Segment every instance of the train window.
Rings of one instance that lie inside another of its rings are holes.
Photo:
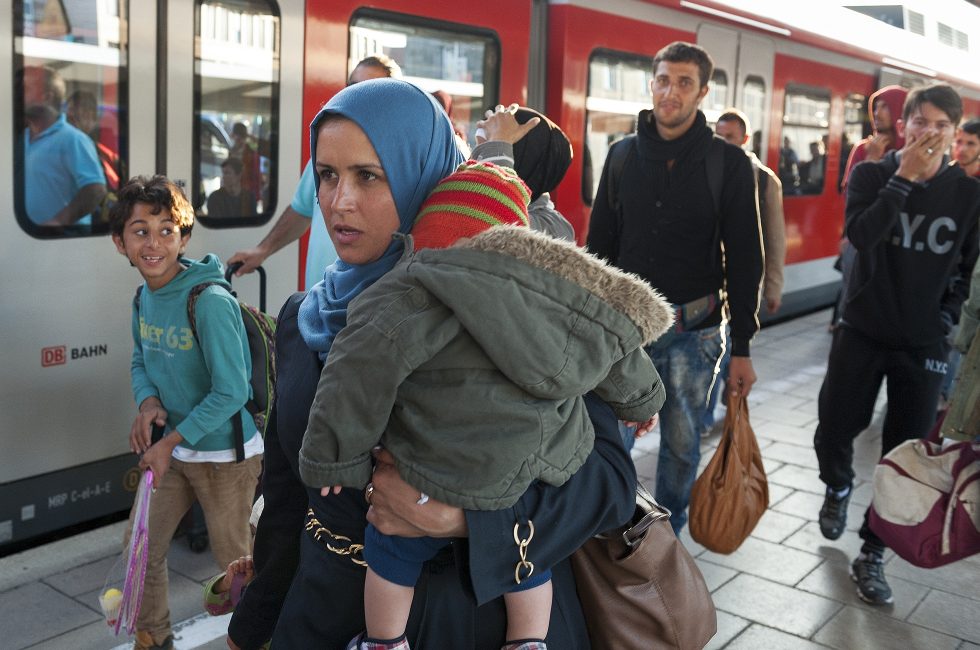
[[[762,150],[761,140],[762,136],[762,129],[765,119],[766,92],[765,81],[759,76],[748,76],[744,82],[742,94],[742,109],[748,119],[752,135],[751,146],[753,151],[761,160],[765,160]]]
[[[610,147],[613,143],[634,132],[639,111],[651,108],[650,83],[653,76],[652,58],[639,57],[606,51],[596,51],[591,55],[589,64],[588,93],[586,98],[585,143],[582,190],[584,203],[591,206],[597,190],[601,171]]]
[[[864,137],[865,129],[869,128],[867,109],[867,98],[860,94],[852,93],[845,98],[844,109],[844,128],[842,137],[837,187],[838,192],[842,192],[842,183],[847,161],[854,146]]]
[[[830,94],[828,90],[788,85],[786,91],[778,173],[783,185],[784,195],[820,194],[823,190],[826,161],[826,147],[829,136]]]
[[[102,0],[75,0],[71,2],[15,0],[14,7],[14,198],[16,216],[21,227],[33,237],[54,238],[106,233],[108,209],[121,180],[126,178],[126,105],[125,100],[127,44],[125,27],[128,4],[124,1]]]
[[[485,111],[497,103],[499,56],[499,42],[492,33],[463,26],[436,23],[416,18],[371,11],[361,11],[351,20],[350,29],[349,72],[366,56],[382,53],[390,57],[400,66],[403,78],[434,94],[446,110],[457,132],[471,145],[475,144],[475,124],[482,118]]]
[[[280,43],[280,22],[276,3],[265,0],[198,0],[196,9],[196,26],[194,114],[195,143],[191,193],[199,221],[209,227],[253,225],[267,221],[272,215],[277,202],[278,152],[278,111]]]
[[[716,69],[713,72],[709,85],[709,90],[702,104],[702,109],[709,125],[713,125],[726,108],[728,108],[732,105],[728,102],[728,91],[729,87],[727,74],[724,70]]]

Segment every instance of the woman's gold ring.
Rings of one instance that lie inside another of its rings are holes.
[[[371,506],[374,489],[373,483],[369,482],[366,486],[364,492],[364,497],[366,502]]]

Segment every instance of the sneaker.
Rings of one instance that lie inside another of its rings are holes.
[[[881,557],[874,555],[861,555],[851,563],[850,574],[857,585],[857,592],[861,599],[870,604],[875,605],[889,604],[893,602],[893,597],[891,589],[885,579]]]
[[[821,532],[825,538],[832,540],[840,538],[845,529],[847,514],[847,508],[852,491],[849,487],[846,495],[838,497],[833,489],[827,488],[824,501],[819,513],[819,524]]]
[[[151,635],[148,631],[142,630],[136,632],[133,650],[174,650],[174,646],[173,642],[174,638],[172,634],[167,636],[161,644],[155,644]]]

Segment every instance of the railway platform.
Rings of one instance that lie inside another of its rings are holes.
[[[832,543],[821,536],[816,520],[823,493],[811,441],[816,422],[816,399],[825,368],[830,336],[827,332],[828,310],[763,329],[752,347],[758,382],[750,396],[751,421],[759,441],[770,485],[770,508],[743,547],[727,557],[704,550],[684,532],[681,537],[700,566],[718,609],[718,631],[707,648],[744,649],[879,649],[980,650],[980,556],[935,570],[920,570],[889,553],[885,572],[896,597],[893,606],[873,607],[858,599],[847,567],[861,545],[856,532],[871,495],[870,480],[880,446],[880,407],[874,422],[856,441],[855,462],[858,476],[844,537]],[[75,650],[129,648],[125,638],[112,637],[103,622],[96,598],[107,572],[119,554],[124,522],[112,525],[0,559],[0,647],[11,649]],[[222,636],[228,617],[213,618],[201,613],[201,583],[218,571],[209,554],[192,554],[183,538],[174,541],[169,556],[172,613],[178,649],[226,647]],[[655,432],[639,441],[633,454],[642,481],[653,485],[659,440]],[[703,438],[703,463],[707,461],[720,436]]]

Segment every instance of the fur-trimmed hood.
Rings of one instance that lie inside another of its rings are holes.
[[[563,241],[526,228],[514,226],[500,226],[488,230],[457,246],[462,249],[480,250],[510,256],[519,261],[555,274],[584,288],[627,316],[639,329],[642,335],[642,345],[647,345],[658,339],[674,322],[674,313],[665,298],[637,275],[625,272],[590,254],[572,242]]]

